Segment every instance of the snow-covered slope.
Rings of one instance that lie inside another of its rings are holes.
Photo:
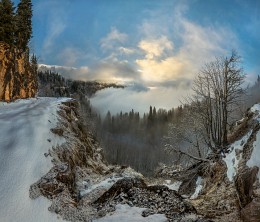
[[[35,200],[29,199],[29,191],[30,185],[36,181],[47,172],[52,166],[50,158],[43,156],[53,146],[65,140],[49,132],[51,128],[55,127],[57,120],[57,116],[56,112],[60,103],[69,99],[41,98],[37,99],[19,100],[13,103],[0,103],[0,222],[6,222],[41,221],[43,222],[60,221],[55,214],[50,213],[48,210],[50,203],[47,199],[41,197]]]
[[[256,166],[260,167],[260,158],[259,160],[260,154],[260,131],[259,129],[256,133],[253,129],[249,129],[244,136],[240,139],[231,144],[231,152],[227,155],[226,156],[224,160],[226,163],[228,168],[227,172],[227,176],[231,182],[236,174],[238,169],[239,160],[240,161],[242,157],[242,152],[244,148],[245,148],[253,134],[256,134],[253,144],[252,153],[247,162],[247,166],[251,167]],[[253,113],[253,117],[254,121],[257,121],[260,125],[260,104],[255,104],[250,110],[251,113]],[[260,176],[260,172],[259,171],[258,176],[259,177]],[[244,121],[244,119],[243,118],[240,122]]]

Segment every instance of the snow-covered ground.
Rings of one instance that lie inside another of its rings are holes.
[[[230,181],[232,181],[234,176],[235,176],[237,169],[238,163],[241,158],[241,152],[237,157],[236,154],[236,150],[243,150],[243,147],[249,138],[252,132],[252,130],[250,130],[246,135],[239,140],[234,142],[231,146],[231,152],[225,156],[227,157],[223,158],[227,165],[227,175]]]
[[[119,204],[116,207],[116,211],[114,212],[110,215],[107,215],[104,217],[93,221],[96,222],[164,222],[168,221],[165,215],[161,214],[157,214],[151,215],[147,217],[144,217],[141,215],[145,208],[131,207],[129,205],[125,205]]]
[[[258,166],[260,169],[260,132],[259,130],[256,136],[256,140],[253,144],[254,149],[253,150],[253,154],[252,152],[251,158],[247,163],[247,164],[249,167]],[[260,104],[255,104],[251,109],[251,111],[256,113],[258,114],[255,118],[260,124]],[[260,178],[260,172],[259,170],[258,174],[259,180]]]
[[[226,163],[228,168],[227,173],[227,175],[230,181],[232,181],[234,176],[235,176],[239,160],[241,159],[241,152],[240,154],[236,156],[236,150],[240,150],[242,151],[244,146],[249,138],[253,131],[252,128],[248,133],[243,136],[240,140],[234,142],[231,146],[231,151],[226,157],[224,160]],[[250,167],[256,166],[260,167],[260,158],[259,160],[260,154],[260,132],[259,130],[256,136],[256,140],[253,144],[254,149],[250,159],[246,164]],[[250,110],[255,113],[255,119],[260,122],[260,104],[255,104]],[[259,171],[258,177],[260,177],[260,173]]]
[[[57,120],[57,111],[59,104],[63,101],[68,99],[64,98],[60,99],[52,98],[40,98],[36,99],[19,100],[13,103],[0,103],[0,222],[25,222],[36,221],[41,222],[61,221],[57,215],[48,211],[48,207],[51,203],[46,199],[42,197],[32,200],[29,197],[29,191],[30,185],[37,181],[39,178],[49,171],[52,165],[49,157],[47,158],[43,155],[50,149],[57,144],[63,143],[65,139],[51,133],[50,129],[56,126]]]

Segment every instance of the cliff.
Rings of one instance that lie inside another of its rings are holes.
[[[29,61],[29,57],[28,53],[21,52],[18,50],[9,46],[9,45],[3,42],[0,42],[0,101],[8,101],[6,102],[12,101],[18,99],[34,97],[37,91],[37,80],[36,73],[34,73]]]

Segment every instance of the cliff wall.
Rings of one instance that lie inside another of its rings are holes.
[[[8,102],[13,100],[26,98],[35,97],[37,90],[37,77],[36,73],[34,73],[29,61],[29,57],[28,53],[21,52],[18,50],[9,46],[9,45],[3,42],[0,42],[0,101],[6,101]]]

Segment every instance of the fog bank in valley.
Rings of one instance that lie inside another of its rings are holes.
[[[168,88],[164,87],[142,87],[134,85],[133,86],[129,86],[123,89],[118,89],[110,88],[102,90],[97,92],[95,96],[91,98],[91,103],[94,108],[103,116],[109,111],[113,114],[119,113],[120,111],[127,112],[131,111],[133,109],[143,115],[143,113],[149,111],[149,106],[153,106],[157,109],[162,108],[167,109],[167,110],[180,105],[182,98],[190,93],[189,87]]]

